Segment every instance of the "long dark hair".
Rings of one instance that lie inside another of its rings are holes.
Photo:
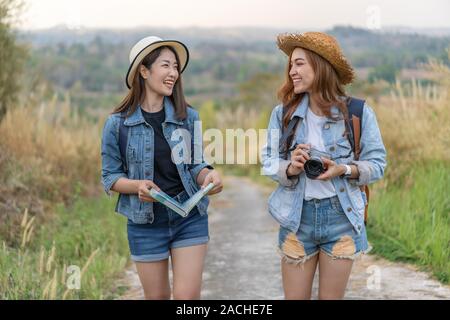
[[[176,117],[180,120],[186,119],[187,113],[187,103],[185,99],[183,91],[179,58],[175,50],[169,46],[163,46],[154,50],[147,55],[137,67],[132,82],[131,88],[124,99],[120,103],[113,111],[112,113],[120,113],[124,111],[127,111],[126,117],[134,113],[138,105],[144,101],[145,97],[145,81],[142,77],[139,71],[142,64],[148,69],[150,69],[152,65],[160,55],[163,49],[170,49],[175,55],[178,67],[179,76],[174,86],[172,95],[169,97],[174,105]]]

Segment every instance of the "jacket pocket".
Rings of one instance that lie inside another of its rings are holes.
[[[335,145],[335,150],[333,154],[334,157],[343,157],[340,159],[350,158],[351,152],[351,146],[349,140],[346,138],[344,137],[336,141]]]
[[[130,203],[130,207],[133,213],[139,213],[142,211],[143,207],[143,202],[141,202],[138,195],[136,194],[131,194],[129,195]]]
[[[128,143],[127,152],[128,178],[136,180],[142,180],[144,176],[142,170],[143,172],[143,157],[144,159],[143,151],[144,135],[139,133],[140,134],[132,134]]]
[[[346,186],[348,196],[353,207],[355,209],[359,211],[365,207],[365,202],[363,198],[363,193],[359,187],[351,183],[350,183],[348,179],[343,179]]]
[[[364,209],[365,205],[365,204],[361,190],[360,191],[359,187],[353,188],[354,187],[350,188],[353,189],[350,193],[350,198],[355,208],[355,209],[359,210]]]
[[[140,133],[136,133],[138,134],[132,134],[128,143],[127,150],[127,157],[128,163],[142,163],[143,161],[143,153],[144,135]]]
[[[279,186],[270,196],[268,201],[269,203],[269,212],[277,218],[280,218],[284,220],[288,219],[293,206],[295,198],[297,194],[296,189],[283,186]]]

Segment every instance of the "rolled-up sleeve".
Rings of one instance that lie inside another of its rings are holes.
[[[273,109],[270,119],[267,132],[267,141],[261,151],[262,174],[267,176],[281,185],[288,187],[293,187],[297,184],[299,180],[298,176],[290,177],[287,176],[287,169],[291,161],[280,158],[279,149],[279,142],[282,130],[281,126],[282,106],[280,105]]]
[[[197,181],[197,177],[201,170],[205,168],[212,170],[214,170],[214,168],[204,160],[203,151],[203,136],[201,128],[201,124],[199,115],[197,111],[194,111],[193,116],[193,120],[194,126],[193,131],[191,134],[193,141],[192,145],[193,149],[191,152],[192,158],[189,167],[191,174],[195,181]]]
[[[374,112],[371,107],[366,104],[364,106],[361,137],[360,143],[361,149],[360,158],[356,161],[352,161],[352,164],[357,166],[359,173],[358,179],[349,179],[349,182],[358,186],[371,184],[382,178],[387,164],[386,159],[386,151],[378,125],[375,113]]]
[[[102,184],[107,195],[111,196],[111,188],[118,179],[122,177],[126,178],[127,176],[124,170],[120,153],[118,138],[118,121],[111,114],[106,121],[103,129],[101,146],[102,168]]]

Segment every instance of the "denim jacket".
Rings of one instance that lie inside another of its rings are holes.
[[[359,160],[355,161],[348,139],[343,136],[345,129],[344,120],[335,120],[328,118],[322,129],[322,136],[326,150],[334,158],[347,155],[351,153],[350,157],[337,159],[335,162],[339,164],[353,164],[357,166],[360,174],[358,179],[352,179],[337,177],[331,179],[342,207],[358,235],[363,228],[364,220],[364,211],[367,200],[365,193],[360,190],[359,186],[373,183],[383,177],[386,164],[386,153],[374,111],[365,103],[363,112],[362,127],[360,144],[361,150]],[[302,208],[305,191],[306,174],[302,172],[298,177],[287,177],[286,171],[290,161],[290,153],[287,160],[281,158],[279,154],[279,140],[282,128],[283,106],[278,104],[272,112],[268,128],[267,144],[262,148],[262,172],[279,183],[278,188],[269,196],[269,212],[280,225],[294,232],[298,230],[300,225]],[[292,116],[297,116],[301,117],[301,124],[297,129],[291,147],[294,143],[301,144],[307,143],[304,121],[309,103],[309,97],[306,93]],[[338,116],[342,119],[342,114],[336,106],[332,106],[331,111],[332,116]]]
[[[154,132],[152,128],[145,120],[139,105],[133,114],[124,121],[124,125],[129,127],[126,157],[128,168],[126,173],[122,163],[118,140],[120,119],[120,113],[113,114],[108,117],[103,129],[101,149],[102,161],[102,182],[105,192],[110,196],[110,190],[115,182],[122,177],[135,180],[153,180],[154,174]],[[198,174],[205,167],[212,169],[203,159],[201,124],[197,110],[187,107],[187,118],[183,120],[177,120],[174,107],[170,99],[165,96],[164,105],[166,117],[162,125],[164,135],[172,151],[172,157],[176,151],[183,161],[175,161],[176,166],[184,188],[190,197],[199,190],[196,180]],[[152,223],[154,219],[153,202],[141,202],[137,194],[120,194],[115,211],[126,216],[135,223],[139,224]],[[206,214],[209,201],[206,195],[197,205],[201,215]]]

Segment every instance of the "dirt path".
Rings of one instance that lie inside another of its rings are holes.
[[[202,299],[283,299],[281,281],[279,257],[276,251],[278,226],[268,214],[266,207],[267,191],[247,179],[241,178],[228,178],[223,193],[213,197],[210,212],[210,242],[206,261],[202,294]],[[432,279],[425,273],[417,271],[413,266],[391,262],[368,254],[355,262],[346,293],[346,299],[450,299],[450,287],[441,285],[438,281]],[[121,299],[143,299],[142,291],[134,266],[127,270],[123,282],[131,288]],[[313,288],[313,298],[317,297],[317,273]]]

